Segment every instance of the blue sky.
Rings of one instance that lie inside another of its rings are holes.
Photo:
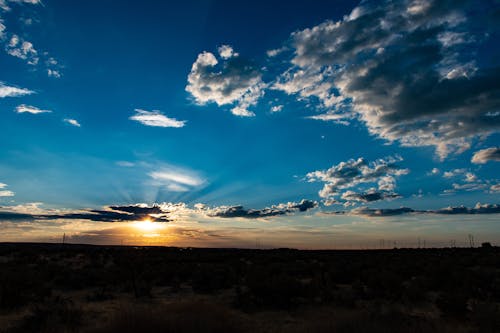
[[[258,1],[251,4],[236,4],[230,1],[187,1],[175,4],[155,1],[97,2],[18,0],[0,0],[0,219],[9,233],[3,240],[50,240],[63,229],[77,239],[101,243],[117,241],[90,231],[104,228],[102,221],[126,224],[136,219],[164,217],[170,224],[197,223],[196,230],[218,227],[218,233],[231,232],[240,235],[224,245],[242,246],[256,237],[245,229],[251,220],[255,232],[269,232],[277,226],[290,233],[297,222],[309,226],[292,234],[289,243],[302,247],[327,246],[331,243],[305,237],[314,227],[323,228],[318,234],[327,236],[340,221],[351,226],[352,239],[379,238],[390,231],[400,238],[413,237],[412,227],[357,230],[356,221],[389,220],[396,215],[401,221],[432,221],[443,239],[456,230],[445,221],[451,213],[460,221],[499,220],[500,105],[498,4],[494,1],[476,2],[419,1],[309,2],[284,5],[279,1]],[[494,225],[486,223],[475,232],[490,233]],[[146,213],[129,207],[151,208]],[[21,234],[20,227],[36,231]]]

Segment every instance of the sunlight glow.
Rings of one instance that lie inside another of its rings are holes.
[[[160,229],[164,228],[163,227],[161,224],[161,223],[156,222],[152,222],[150,219],[146,219],[144,220],[135,222],[134,225],[134,227],[142,231],[149,232],[154,231]]]

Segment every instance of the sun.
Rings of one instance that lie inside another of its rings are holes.
[[[148,218],[144,219],[145,220],[135,222],[134,225],[136,228],[146,232],[149,232],[157,230],[161,228],[161,227],[160,223],[150,221],[152,220]]]

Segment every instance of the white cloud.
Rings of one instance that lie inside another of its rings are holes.
[[[37,65],[39,61],[38,53],[31,42],[23,40],[18,36],[14,34],[11,37],[9,42],[6,47],[6,50],[9,55],[22,59],[27,61],[28,64],[33,65]]]
[[[16,112],[19,113],[28,113],[35,114],[46,113],[50,113],[53,111],[49,110],[43,110],[36,107],[24,104],[22,104],[16,107]]]
[[[5,85],[4,83],[0,81],[0,98],[11,97],[17,97],[27,95],[34,94],[35,92],[28,89]]]
[[[462,168],[458,169],[454,169],[449,171],[445,171],[443,174],[443,177],[446,178],[450,178],[462,175],[466,173],[467,171],[466,169]]]
[[[427,173],[427,175],[438,175],[440,172],[441,171],[437,168],[433,168],[430,172]]]
[[[25,4],[33,4],[33,5],[42,3],[41,0],[0,0],[0,9],[4,10],[5,11],[10,11],[11,8],[8,5],[8,3]]]
[[[267,56],[270,57],[275,57],[280,54],[287,50],[287,48],[285,47],[280,47],[282,48],[273,49],[266,51]]]
[[[185,126],[186,121],[179,121],[174,118],[170,118],[164,115],[159,111],[155,110],[151,111],[148,111],[140,109],[135,109],[136,113],[135,115],[130,117],[129,119],[142,123],[143,125],[157,127],[169,127],[180,128]]]
[[[195,172],[181,168],[177,167],[169,166],[164,166],[159,169],[151,172],[147,175],[153,180],[153,185],[160,186],[164,187],[170,191],[175,192],[185,192],[195,188],[197,188],[205,184],[206,180],[200,176]]]
[[[73,126],[77,127],[81,127],[81,125],[77,120],[73,119],[66,118],[66,119],[62,120],[65,122]]]
[[[234,105],[231,111],[234,115],[247,117],[256,115],[247,109],[256,104],[263,95],[266,84],[263,83],[260,71],[254,67],[251,63],[239,57],[235,57],[234,52],[230,46],[225,45],[223,50],[220,50],[222,63],[218,61],[214,54],[207,52],[199,54],[188,76],[188,84],[185,90],[190,93],[198,104],[203,105],[210,103],[215,103],[219,106],[226,105]],[[226,58],[230,53],[232,56]]]
[[[236,57],[240,55],[239,54],[234,52],[233,48],[231,46],[227,45],[223,45],[218,48],[219,55],[224,59],[228,59],[232,57]]]
[[[470,172],[467,172],[465,175],[465,181],[469,183],[474,182],[476,182],[478,179],[476,175]]]
[[[488,38],[488,19],[493,19],[492,14],[488,12],[465,18],[465,13],[472,4],[467,2],[415,1],[401,1],[363,2],[339,22],[327,21],[316,26],[295,32],[291,35],[292,57],[290,67],[279,77],[273,87],[300,99],[318,99],[320,107],[326,108],[328,113],[357,119],[367,127],[370,133],[391,142],[398,142],[403,146],[434,146],[438,156],[442,159],[451,154],[458,154],[470,148],[472,140],[479,136],[486,136],[500,129],[497,112],[499,106],[497,78],[498,61],[488,69],[479,67],[474,61],[481,42]]]
[[[472,156],[471,162],[477,164],[484,164],[488,162],[489,161],[495,161],[499,162],[500,160],[500,147],[493,147],[481,150],[480,150],[474,153],[473,158]]]
[[[47,75],[50,77],[59,78],[63,75],[58,70],[52,69],[48,68],[50,69],[47,69]]]
[[[342,114],[332,113],[324,113],[326,114],[322,114],[311,116],[306,117],[306,118],[311,119],[325,121],[329,121],[346,126],[350,124],[350,122],[346,120],[346,116]]]
[[[314,171],[307,174],[306,179],[310,182],[321,182],[325,183],[324,187],[319,192],[319,196],[327,200],[329,204],[334,203],[342,203],[338,200],[338,196],[349,204],[355,201],[367,202],[400,197],[394,192],[396,185],[396,178],[402,175],[408,174],[410,170],[401,168],[396,164],[403,159],[399,157],[391,157],[384,159],[380,159],[370,163],[363,158],[354,159],[334,165],[330,169]],[[372,187],[363,189],[363,186],[376,184],[377,188]],[[356,189],[356,191],[345,191],[348,189]]]
[[[274,113],[280,112],[282,111],[284,106],[282,105],[275,105],[277,106],[272,106],[270,111]]]
[[[3,39],[5,29],[6,29],[5,25],[4,25],[2,20],[0,17],[0,40]]]
[[[134,167],[135,165],[136,164],[128,161],[118,161],[115,163],[119,166],[124,167]]]
[[[0,197],[11,197],[15,195],[15,193],[9,190],[5,190],[5,189],[7,186],[8,185],[4,183],[0,183]]]
[[[445,194],[455,193],[459,191],[464,191],[468,192],[473,191],[488,191],[489,188],[491,192],[495,192],[491,189],[496,185],[492,185],[492,180],[485,180],[481,179],[475,174],[463,168],[460,169],[454,169],[443,173],[443,177],[449,179],[453,179],[452,187],[443,191],[444,195]]]

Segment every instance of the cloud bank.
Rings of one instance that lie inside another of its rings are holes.
[[[291,47],[293,54],[289,67],[272,87],[301,99],[316,98],[327,111],[322,117],[317,116],[313,119],[327,120],[356,118],[366,126],[371,134],[391,142],[398,142],[404,146],[434,146],[440,158],[469,149],[472,138],[488,135],[500,129],[500,85],[497,79],[500,73],[498,59],[484,68],[476,60],[479,47],[490,35],[491,27],[487,23],[493,21],[487,5],[479,7],[472,1],[409,0],[399,1],[363,2],[340,21],[326,21],[316,26],[295,32],[291,36]]]

